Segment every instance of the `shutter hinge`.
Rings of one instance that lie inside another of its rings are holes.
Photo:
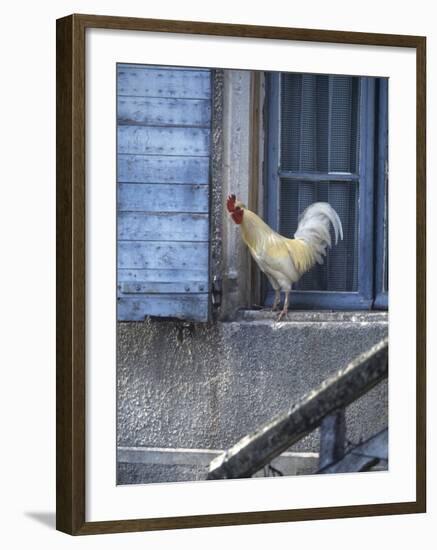
[[[213,278],[212,284],[211,295],[212,303],[214,307],[219,307],[221,303],[222,291],[222,283],[221,278],[216,275]]]

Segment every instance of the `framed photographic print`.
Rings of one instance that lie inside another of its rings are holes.
[[[425,388],[426,42],[424,37],[82,15],[71,15],[57,21],[57,529],[73,535],[425,512],[426,506]]]

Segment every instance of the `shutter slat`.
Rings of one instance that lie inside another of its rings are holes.
[[[120,183],[118,189],[118,212],[126,211],[171,212],[191,212],[208,213],[208,208],[209,190],[207,185],[192,185],[188,184],[184,185],[160,184],[138,184]]]
[[[209,99],[211,96],[210,71],[182,70],[175,70],[164,68],[136,67],[130,68],[126,65],[118,68],[118,96],[125,96],[163,97],[178,98],[186,98]]]
[[[123,268],[158,269],[207,269],[208,265],[208,252],[209,248],[208,243],[187,243],[179,242],[171,243],[163,242],[119,241],[118,248],[118,267]]]
[[[210,100],[154,98],[118,97],[118,118],[119,124],[171,125],[175,125],[191,127],[204,127],[209,128],[211,113]]]
[[[147,295],[139,297],[126,296],[118,298],[117,304],[118,308],[118,319],[122,321],[142,321],[148,316],[170,317],[184,320],[188,319],[194,321],[201,322],[205,320],[205,316],[204,312],[208,309],[208,294],[194,294],[187,296],[178,294],[158,295]]]
[[[203,157],[171,157],[157,156],[153,157],[141,155],[124,154],[118,156],[118,182],[151,183],[167,183],[190,184],[208,184],[209,180],[209,158]]]
[[[118,214],[118,239],[122,240],[181,241],[207,241],[209,234],[209,214],[169,213],[122,212]]]
[[[127,282],[119,283],[118,288],[120,292],[120,295],[127,294],[135,295],[140,294],[167,294],[171,293],[186,294],[193,294],[204,293],[207,289],[204,282],[191,281],[186,277],[184,282],[141,282],[143,283],[135,282]]]
[[[151,283],[182,283],[189,281],[194,284],[198,283],[202,283],[208,280],[208,267],[196,269],[187,268],[181,269],[163,269],[165,268],[152,269],[118,268],[118,283],[140,283],[144,282]]]
[[[170,155],[209,156],[209,151],[210,134],[209,129],[193,128],[155,127],[142,126],[120,125],[118,129],[118,153],[123,153],[147,155]]]

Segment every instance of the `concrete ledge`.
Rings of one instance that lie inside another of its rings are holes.
[[[279,325],[290,323],[336,323],[340,322],[357,323],[379,323],[388,324],[388,312],[384,311],[335,311],[325,310],[321,311],[305,310],[290,310],[286,318],[281,321]],[[239,310],[234,321],[245,321],[250,322],[269,321],[276,322],[278,312],[272,312],[270,307],[261,309]]]

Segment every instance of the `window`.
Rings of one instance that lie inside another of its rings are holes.
[[[191,69],[118,64],[117,69],[117,272],[117,319],[123,321],[144,320],[146,316],[172,317],[195,321],[207,321],[209,313],[209,208],[211,101],[211,71],[204,69]]]
[[[285,236],[292,236],[296,230],[299,216],[306,207],[317,201],[328,201],[338,213],[343,225],[344,239],[330,250],[322,266],[317,265],[296,284],[291,298],[293,307],[347,309],[386,308],[388,287],[387,234],[387,80],[379,78],[283,73],[268,73],[266,80],[267,113],[266,122],[266,217],[269,225]],[[266,287],[266,303],[270,304],[273,298],[272,288]]]

